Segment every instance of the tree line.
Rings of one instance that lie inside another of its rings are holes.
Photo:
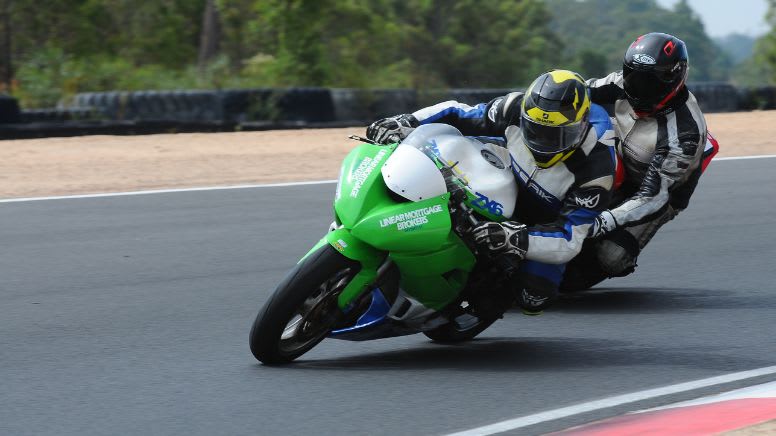
[[[533,77],[550,68],[563,67],[577,70],[587,77],[599,77],[618,68],[627,44],[641,34],[656,30],[675,34],[687,42],[691,59],[691,81],[731,80],[743,83],[774,83],[776,75],[770,73],[776,63],[776,36],[773,31],[757,42],[755,56],[745,60],[732,59],[711,40],[696,13],[682,0],[672,9],[661,8],[655,0],[305,0],[159,0],[155,1],[111,0],[0,0],[0,89],[17,96],[26,107],[48,107],[78,92],[110,90],[252,87],[315,86],[369,88],[523,88]],[[776,0],[770,0],[769,22],[776,26]]]

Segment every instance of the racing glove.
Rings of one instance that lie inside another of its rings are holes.
[[[471,232],[476,245],[485,249],[494,254],[503,254],[515,256],[521,260],[525,258],[528,247],[528,227],[518,222],[506,221],[501,223],[493,222],[485,222],[480,224],[473,228]]]
[[[602,236],[607,234],[614,230],[618,227],[618,224],[612,213],[608,210],[605,210],[595,218],[595,220],[592,226],[589,231],[588,236],[590,238],[594,238]]]
[[[404,139],[411,133],[414,128],[419,126],[419,122],[412,114],[404,114],[378,120],[368,126],[366,133],[367,138],[381,144],[386,144],[398,142]]]

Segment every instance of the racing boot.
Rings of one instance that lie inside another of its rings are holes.
[[[532,316],[540,315],[556,298],[558,291],[558,286],[551,281],[544,277],[525,272],[521,275],[520,282],[522,286],[518,289],[517,298],[517,302],[524,314]]]

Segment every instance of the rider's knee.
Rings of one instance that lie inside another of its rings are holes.
[[[597,253],[599,263],[603,271],[610,277],[619,277],[627,275],[633,272],[637,265],[636,261],[640,250],[638,242],[635,237],[625,230],[619,229],[607,236],[599,242]]]

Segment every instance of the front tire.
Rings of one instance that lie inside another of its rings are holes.
[[[327,243],[295,266],[278,286],[270,298],[257,315],[250,332],[250,348],[255,358],[265,364],[284,364],[292,361],[308,351],[324,339],[343,314],[337,304],[337,296],[351,280],[359,268],[358,263],[343,256]]]

